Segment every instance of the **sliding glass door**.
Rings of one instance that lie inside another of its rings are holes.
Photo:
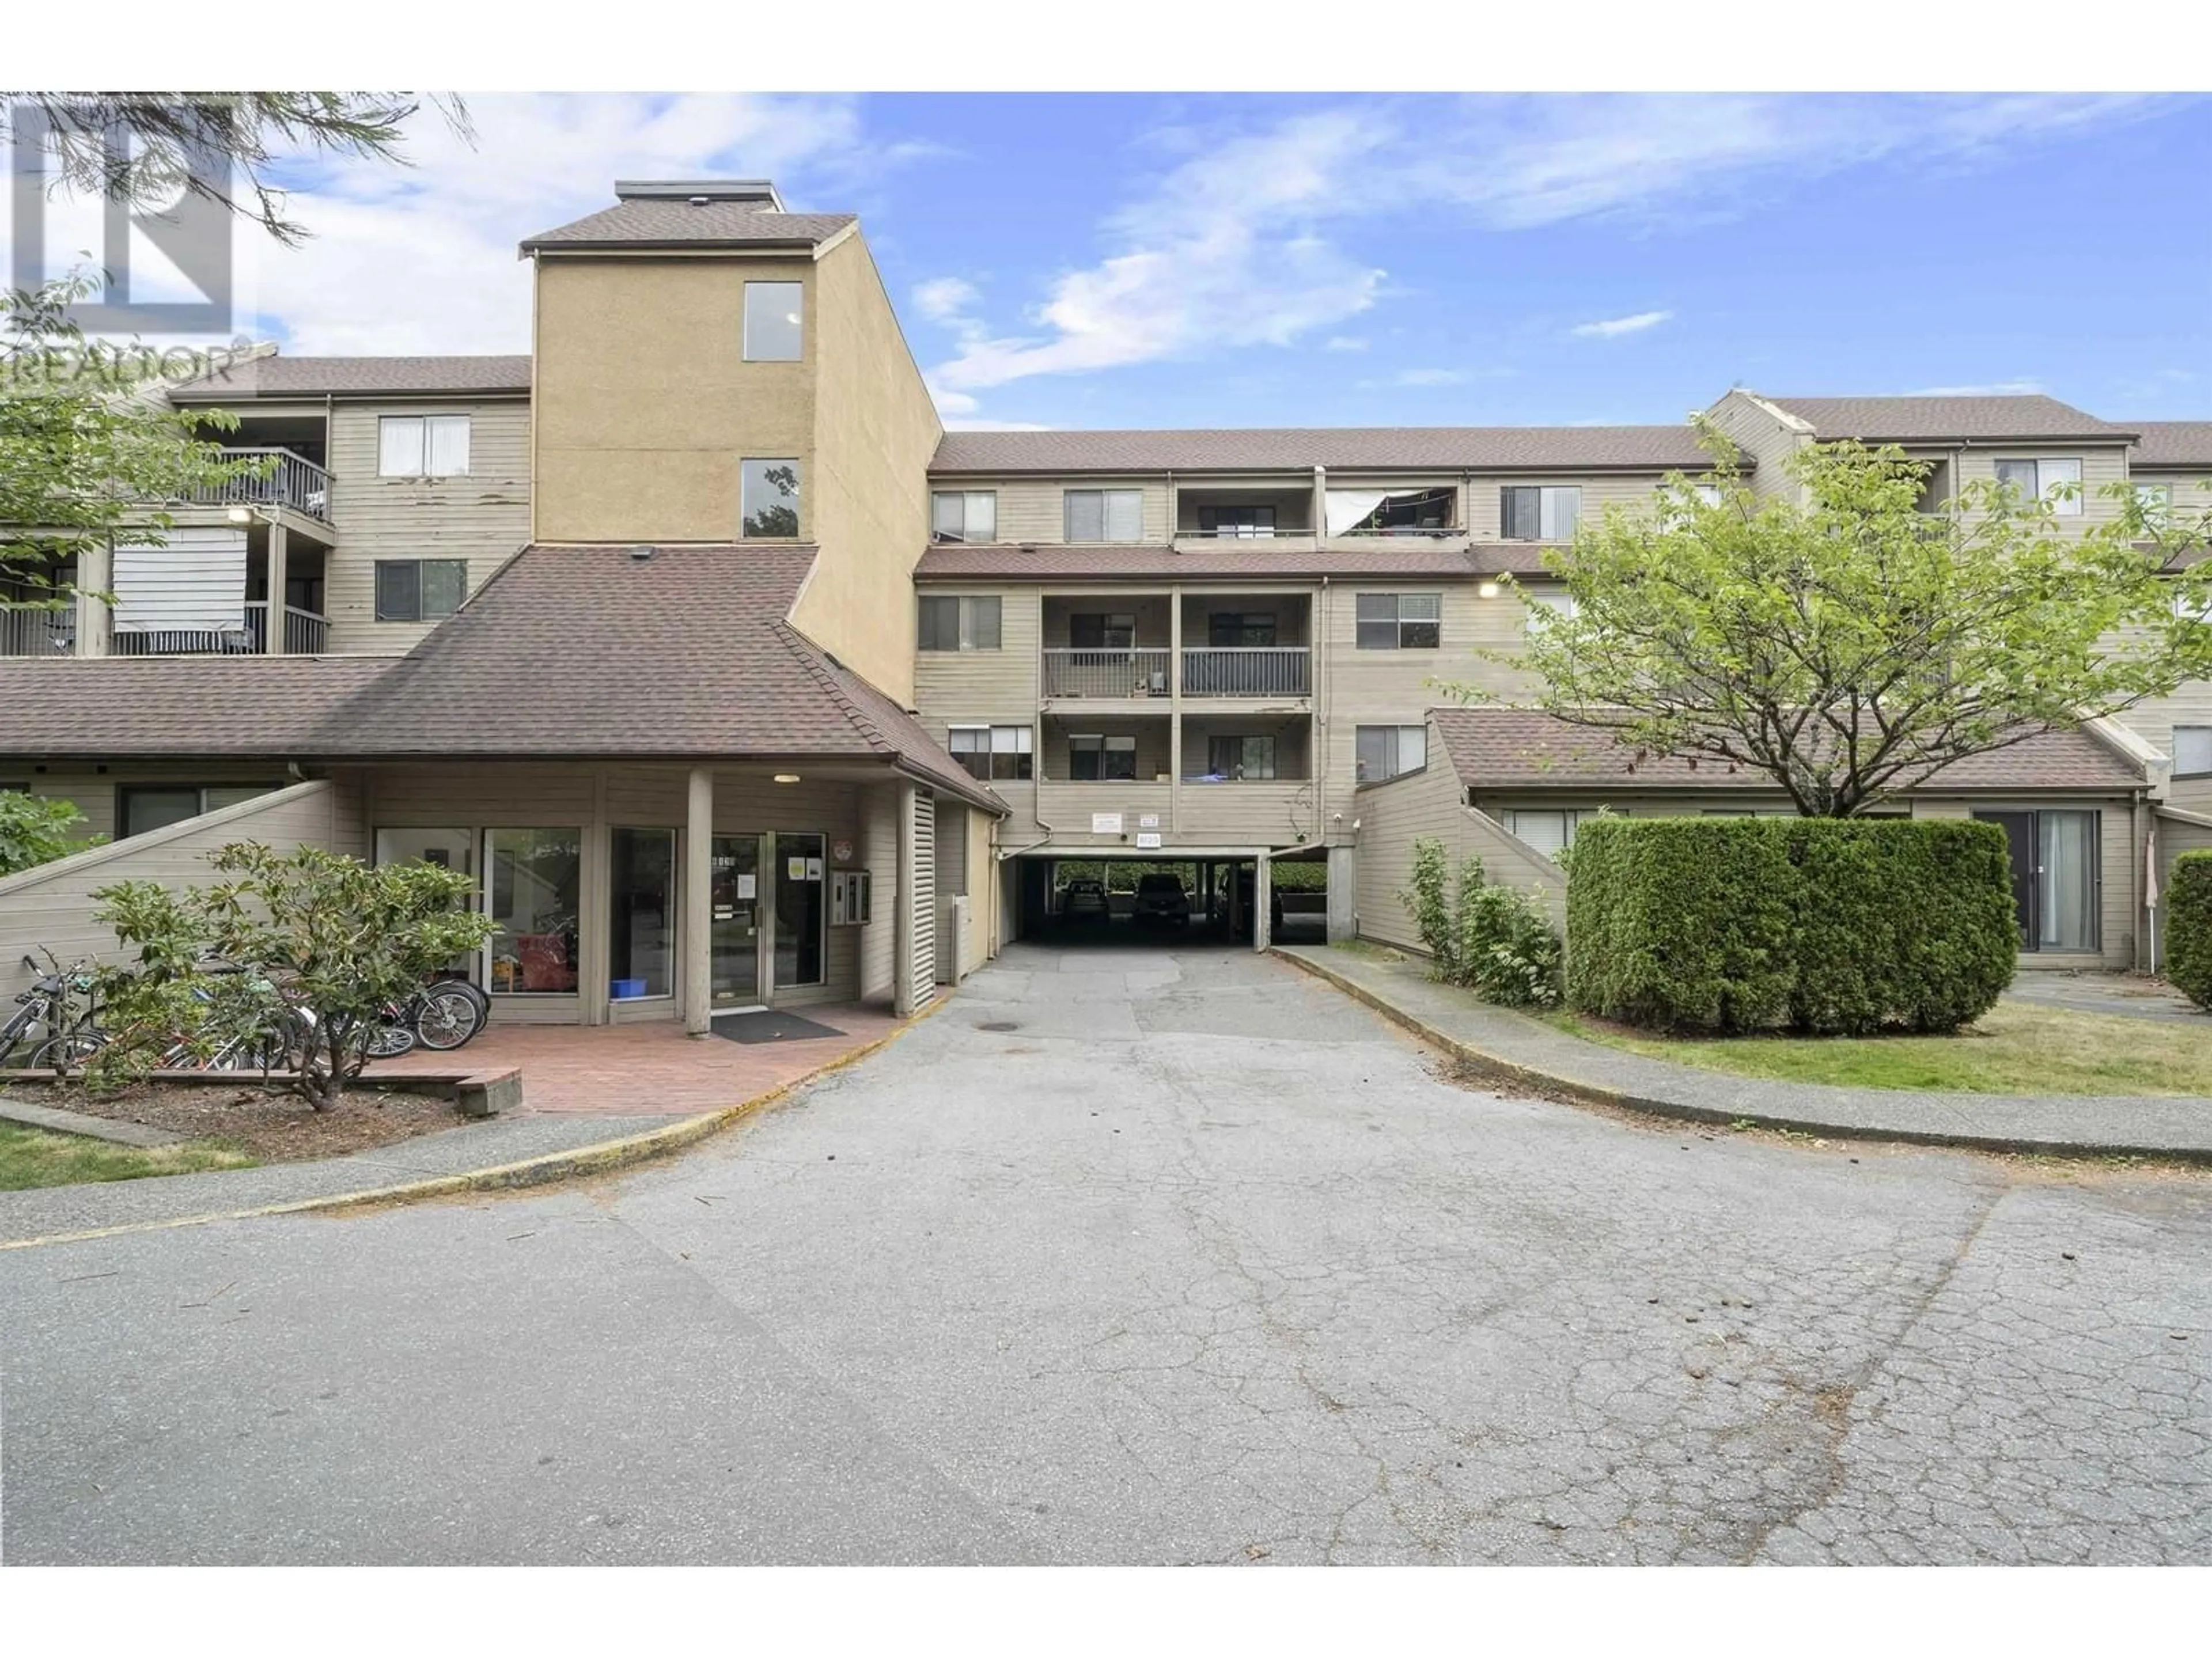
[[[2007,835],[2011,866],[2013,891],[2024,951],[2089,953],[2100,949],[2098,913],[2100,878],[2099,854],[2100,815],[2094,810],[2056,810],[2035,811],[1977,811],[1976,818],[1997,824]]]

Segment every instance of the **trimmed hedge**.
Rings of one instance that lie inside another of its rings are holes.
[[[1601,817],[1580,826],[1569,864],[1567,997],[1573,1008],[1661,1030],[1838,1034],[1953,1030],[1986,1012],[2013,979],[2020,943],[2005,836],[1994,825],[1967,821],[1722,817],[1638,818]]]
[[[2171,878],[2162,896],[2166,914],[2165,968],[2169,981],[2198,1006],[2212,1010],[2212,849],[2184,853],[2174,861]]]

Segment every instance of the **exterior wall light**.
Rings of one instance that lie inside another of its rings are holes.
[[[802,781],[799,775],[789,773],[780,773],[774,775],[773,781],[777,784],[785,785],[797,784]]]
[[[1484,599],[1492,599],[1498,597],[1501,590],[1498,582],[1486,581],[1479,585],[1478,590],[1479,597]]]

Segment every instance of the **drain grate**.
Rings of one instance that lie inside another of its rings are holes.
[[[1019,1029],[1018,1023],[1008,1021],[980,1022],[975,1027],[979,1030],[1000,1033],[1015,1031]]]

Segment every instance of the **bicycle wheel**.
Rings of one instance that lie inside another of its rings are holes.
[[[456,979],[438,981],[426,989],[425,995],[448,994],[465,998],[474,1008],[472,1036],[481,1031],[488,1022],[490,1003],[488,994],[471,981]]]
[[[414,1030],[423,1048],[441,1052],[459,1048],[475,1035],[479,1023],[475,1002],[466,996],[441,987],[428,991],[416,1001]]]
[[[363,1053],[369,1059],[390,1059],[408,1053],[416,1046],[417,1040],[416,1031],[397,1018],[370,1030],[363,1047]]]
[[[106,1034],[88,1030],[69,1032],[48,1040],[34,1051],[31,1062],[33,1067],[73,1072],[80,1068],[105,1045],[107,1040]]]

